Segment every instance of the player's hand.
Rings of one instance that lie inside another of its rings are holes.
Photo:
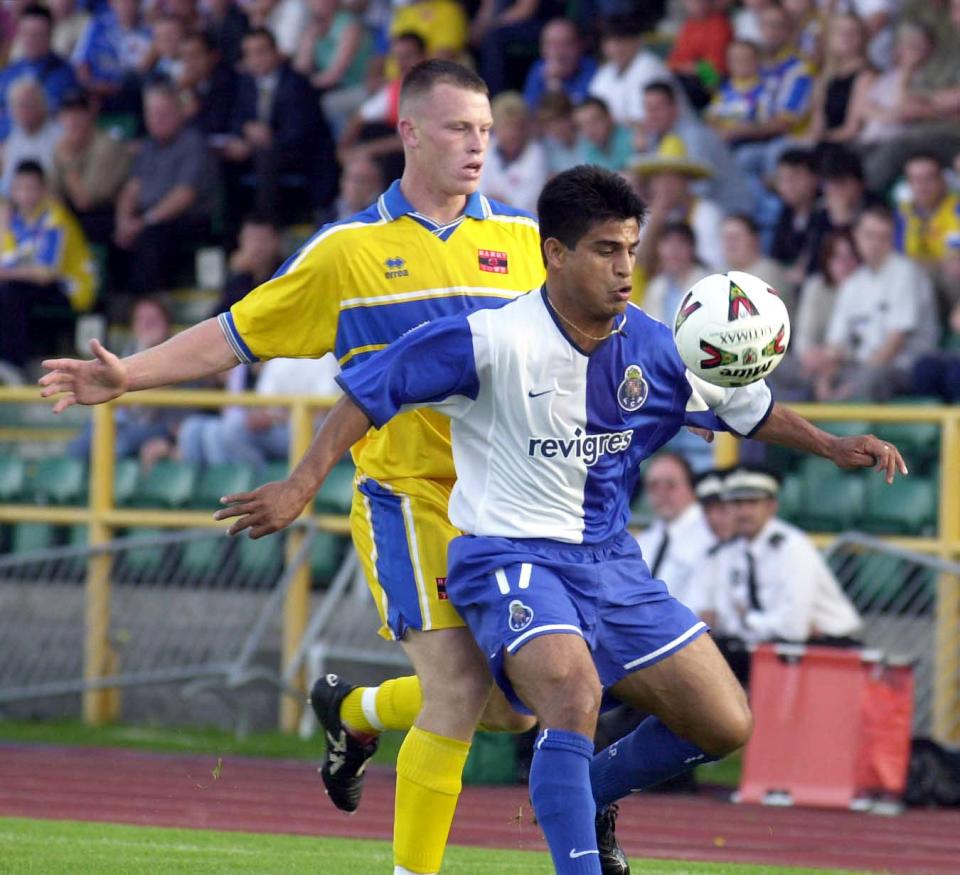
[[[698,436],[706,442],[711,443],[714,441],[715,433],[709,429],[692,426],[686,426],[687,430],[691,433]]]
[[[128,388],[128,377],[126,368],[121,360],[102,345],[98,339],[92,339],[89,344],[95,358],[91,360],[65,359],[50,359],[42,361],[42,367],[49,371],[40,378],[41,396],[47,398],[62,393],[67,393],[54,403],[53,412],[58,414],[75,404],[92,405],[106,402],[123,394]]]
[[[251,539],[256,539],[283,529],[299,517],[310,497],[289,480],[267,483],[250,492],[229,495],[221,498],[221,503],[227,506],[213,513],[216,520],[239,518],[226,531],[232,536],[249,529]]]
[[[838,467],[847,469],[872,467],[885,473],[885,478],[888,484],[892,483],[897,472],[904,476],[908,475],[908,469],[898,449],[892,444],[881,440],[872,435],[861,435],[836,439],[831,459]]]

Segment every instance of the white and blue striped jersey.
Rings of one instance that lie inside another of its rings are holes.
[[[670,329],[631,304],[617,332],[588,355],[564,331],[540,288],[498,307],[445,317],[418,327],[337,379],[339,383],[378,428],[403,409],[429,406],[450,415],[453,453],[458,479],[449,504],[450,521],[472,535],[517,538],[545,538],[570,543],[598,543],[620,533],[629,521],[629,502],[641,463],[687,424],[750,435],[762,425],[773,405],[769,389],[762,381],[740,389],[720,389],[689,373],[677,354]]]

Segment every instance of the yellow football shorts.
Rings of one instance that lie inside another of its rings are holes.
[[[463,621],[450,603],[446,596],[447,546],[452,539],[462,534],[448,519],[448,504],[453,482],[410,478],[393,480],[386,484],[361,475],[354,493],[350,519],[353,541],[382,622],[379,634],[388,639],[401,639],[409,627],[424,631],[465,626]]]

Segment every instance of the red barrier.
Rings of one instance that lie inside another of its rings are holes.
[[[910,667],[882,665],[877,651],[796,645],[761,645],[753,655],[749,690],[756,728],[745,751],[740,793],[740,801],[850,808],[854,800],[872,796],[899,796],[904,788],[909,757],[913,696],[913,676]]]

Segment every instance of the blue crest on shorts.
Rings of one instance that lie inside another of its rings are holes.
[[[512,632],[520,632],[527,628],[531,623],[534,617],[534,613],[532,609],[518,600],[512,600],[509,604],[509,627]]]

